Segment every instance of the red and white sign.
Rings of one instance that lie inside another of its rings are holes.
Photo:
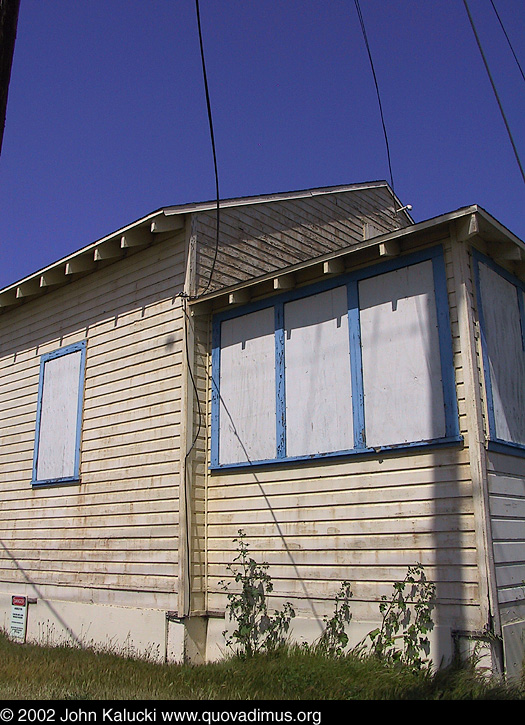
[[[25,642],[27,619],[27,598],[24,596],[19,596],[13,595],[12,598],[10,632],[12,639],[21,642]]]

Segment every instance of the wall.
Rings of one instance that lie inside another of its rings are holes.
[[[473,267],[476,274],[476,295],[479,330],[478,361],[480,378],[483,382],[483,429],[485,437],[485,463],[487,471],[487,499],[494,586],[494,611],[502,637],[506,672],[509,677],[520,677],[525,649],[525,466],[523,395],[523,384],[525,364],[523,291],[525,286],[518,276],[512,261],[490,258],[491,245],[478,243],[473,253]]]
[[[0,596],[5,607],[11,594],[25,593],[39,600],[38,610],[52,620],[55,601],[119,606],[132,609],[145,607],[177,611],[179,496],[179,441],[181,414],[182,312],[177,294],[182,290],[184,265],[184,237],[182,233],[0,316],[0,483],[2,491],[2,517],[0,525]],[[87,342],[84,403],[80,465],[81,483],[31,489],[31,479],[40,355],[84,338]],[[77,620],[71,609],[72,622],[62,608],[59,618],[64,632],[73,631],[78,636]],[[29,616],[37,616],[34,605]]]
[[[259,562],[268,561],[274,584],[275,605],[292,599],[298,615],[296,627],[310,638],[320,635],[324,615],[332,613],[333,599],[344,579],[352,581],[352,627],[358,634],[358,639],[378,623],[380,596],[391,595],[393,582],[403,579],[410,564],[423,563],[428,578],[436,582],[438,603],[433,655],[435,663],[452,654],[452,631],[476,631],[485,626],[480,600],[487,589],[480,586],[484,571],[479,565],[479,535],[473,496],[465,383],[463,338],[458,321],[455,262],[452,257],[450,240],[443,238],[460,432],[464,441],[453,446],[312,461],[208,472],[207,489],[208,613],[222,613],[227,602],[220,583],[236,552],[233,540],[243,528],[253,555]],[[221,643],[220,625],[210,622],[210,652]]]
[[[488,470],[490,510],[500,613],[503,624],[525,618],[525,475],[523,458],[489,452],[488,457]]]
[[[220,239],[217,257],[214,264],[216,241],[216,212],[200,212],[196,217],[195,233],[197,238],[195,291],[212,291],[244,281],[363,241],[365,237],[365,225],[372,225],[376,236],[407,225],[404,215],[394,217],[391,192],[384,186],[362,190],[315,195],[299,199],[282,200],[264,204],[253,204],[222,209],[220,213]],[[212,268],[212,283],[208,285]]]

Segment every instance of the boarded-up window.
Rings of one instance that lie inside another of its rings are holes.
[[[366,446],[373,447],[437,439],[445,436],[445,417],[438,330],[432,262],[427,261],[363,280],[359,284],[359,293],[366,433]]]
[[[286,452],[288,456],[299,456],[353,449],[352,404],[349,345],[347,288],[344,286],[291,302],[284,306],[285,340],[286,440]]]
[[[33,477],[33,484],[77,480],[79,475],[79,454],[85,347],[84,343],[79,343],[46,355],[41,360]]]
[[[502,271],[502,275],[491,265],[480,262],[479,267],[479,287],[481,306],[481,323],[491,438],[520,445],[525,445],[525,357],[522,326],[523,292],[519,283],[514,284],[509,275]]]
[[[275,371],[274,313],[273,307],[225,321],[221,324],[220,403],[220,421],[219,451],[220,460],[230,463],[248,462],[274,458],[276,445]]]
[[[255,303],[243,310],[229,310],[215,316],[212,362],[212,467],[228,466],[356,453],[362,454],[380,449],[460,440],[444,260],[441,248],[436,247],[347,274],[308,288],[291,290],[277,297]]]

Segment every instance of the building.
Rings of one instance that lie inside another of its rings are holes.
[[[419,561],[438,589],[431,652],[434,663],[449,660],[456,648],[480,641],[489,651],[495,666],[514,676],[521,668],[525,627],[525,442],[524,243],[476,204],[415,224],[384,181],[222,201],[217,245],[215,202],[163,208],[0,291],[0,472],[1,542],[0,606],[8,630],[14,596],[27,598],[25,634],[29,640],[91,644],[166,660],[208,661],[222,655],[226,597],[220,584],[235,553],[234,539],[242,528],[255,558],[270,563],[276,606],[289,599],[295,606],[294,637],[311,641],[318,637],[342,580],[353,582],[351,641],[358,641],[379,622],[378,601]]]

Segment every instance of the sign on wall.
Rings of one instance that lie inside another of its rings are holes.
[[[25,642],[26,635],[27,615],[27,597],[23,596],[12,596],[10,631],[11,638],[19,642]]]

